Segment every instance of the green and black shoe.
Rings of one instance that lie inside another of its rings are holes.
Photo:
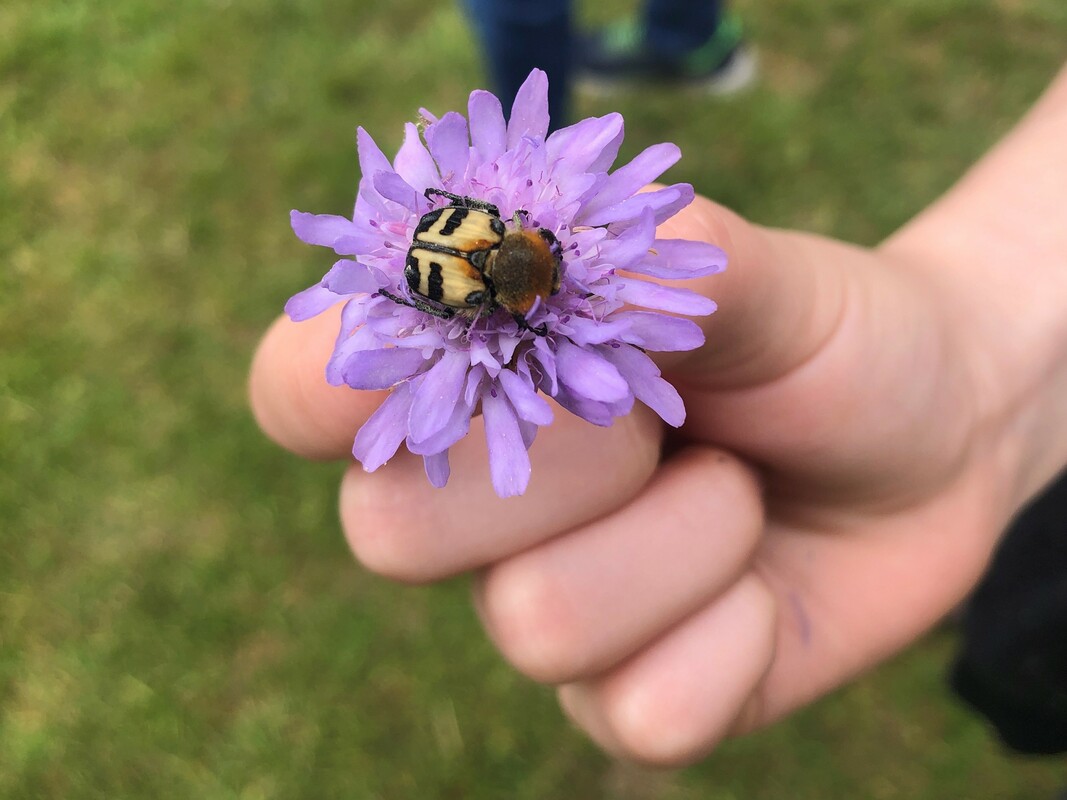
[[[596,93],[605,93],[650,83],[671,83],[722,96],[742,91],[754,83],[758,72],[755,54],[745,43],[740,23],[736,16],[726,15],[710,39],[697,49],[676,57],[667,57],[647,47],[643,27],[634,20],[621,21],[596,33],[580,38],[574,55],[577,88]]]

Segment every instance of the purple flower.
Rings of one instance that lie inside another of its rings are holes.
[[[292,212],[292,228],[303,242],[332,248],[341,257],[320,282],[289,299],[285,310],[294,321],[307,319],[346,299],[341,327],[325,376],[331,384],[363,389],[391,389],[389,396],[358,432],[352,452],[369,472],[388,462],[401,444],[422,457],[429,480],[439,488],[449,480],[448,449],[468,433],[472,414],[483,413],[493,487],[501,497],[523,494],[530,478],[529,450],[539,427],[551,423],[554,412],[543,394],[595,425],[606,426],[641,400],[673,427],[685,419],[684,404],[645,351],[685,351],[702,345],[703,333],[693,321],[664,313],[705,316],[715,310],[714,302],[689,290],[664,286],[646,278],[690,278],[719,272],[727,262],[722,250],[706,243],[656,238],[656,227],[692,201],[693,188],[683,183],[638,194],[681,156],[674,144],[652,145],[629,163],[610,172],[623,137],[623,119],[617,114],[588,119],[548,135],[547,77],[536,69],[521,87],[507,122],[497,97],[482,90],[470,94],[469,120],[454,111],[437,118],[424,110],[425,129],[407,124],[404,141],[392,164],[362,128],[357,135],[361,177],[353,218]],[[423,195],[429,187],[495,204],[511,229],[514,212],[524,210],[531,225],[551,230],[562,247],[561,290],[535,302],[523,327],[504,309],[441,318],[390,299],[412,297],[404,278],[405,261],[419,219],[443,202]]]

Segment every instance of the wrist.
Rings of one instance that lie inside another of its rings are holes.
[[[981,433],[990,445],[976,450],[997,461],[1005,496],[1005,511],[1009,517],[1067,464],[1067,147],[1067,72],[1065,68],[1035,107],[1011,133],[942,198],[883,243],[880,251],[903,268],[918,272],[945,312],[964,358],[968,359],[983,412]]]

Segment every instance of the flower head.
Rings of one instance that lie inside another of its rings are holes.
[[[403,144],[392,163],[362,128],[357,135],[361,176],[353,218],[292,212],[292,228],[303,242],[330,247],[341,257],[320,282],[291,298],[285,308],[292,320],[305,320],[346,299],[340,330],[325,376],[331,384],[392,391],[355,437],[353,454],[369,472],[385,464],[402,444],[423,458],[429,480],[443,487],[449,476],[448,449],[468,433],[472,414],[483,413],[493,487],[501,497],[524,493],[530,476],[529,450],[539,427],[551,423],[554,411],[543,395],[593,424],[606,426],[641,400],[671,426],[681,426],[686,412],[679,396],[645,351],[685,351],[703,344],[702,331],[690,320],[666,314],[707,315],[715,303],[692,291],[653,283],[646,278],[692,278],[723,270],[726,254],[706,243],[656,238],[656,227],[692,201],[694,189],[685,183],[638,193],[678,160],[680,152],[673,143],[651,146],[629,163],[610,172],[623,137],[623,119],[617,114],[588,119],[548,135],[547,77],[536,69],[520,89],[507,122],[497,97],[482,90],[470,94],[469,120],[454,111],[437,118],[424,110],[425,128],[408,123]],[[562,255],[559,293],[537,298],[523,319],[489,301],[477,309],[433,314],[404,303],[435,306],[414,295],[403,274],[419,220],[444,204],[429,188],[495,205],[509,231],[519,226],[547,229],[558,240]]]

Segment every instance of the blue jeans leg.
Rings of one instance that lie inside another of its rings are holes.
[[[464,0],[468,15],[481,42],[489,70],[493,90],[501,100],[507,115],[517,91],[532,69],[538,67],[547,73],[549,81],[549,107],[553,129],[567,124],[566,109],[571,77],[571,0]]]

